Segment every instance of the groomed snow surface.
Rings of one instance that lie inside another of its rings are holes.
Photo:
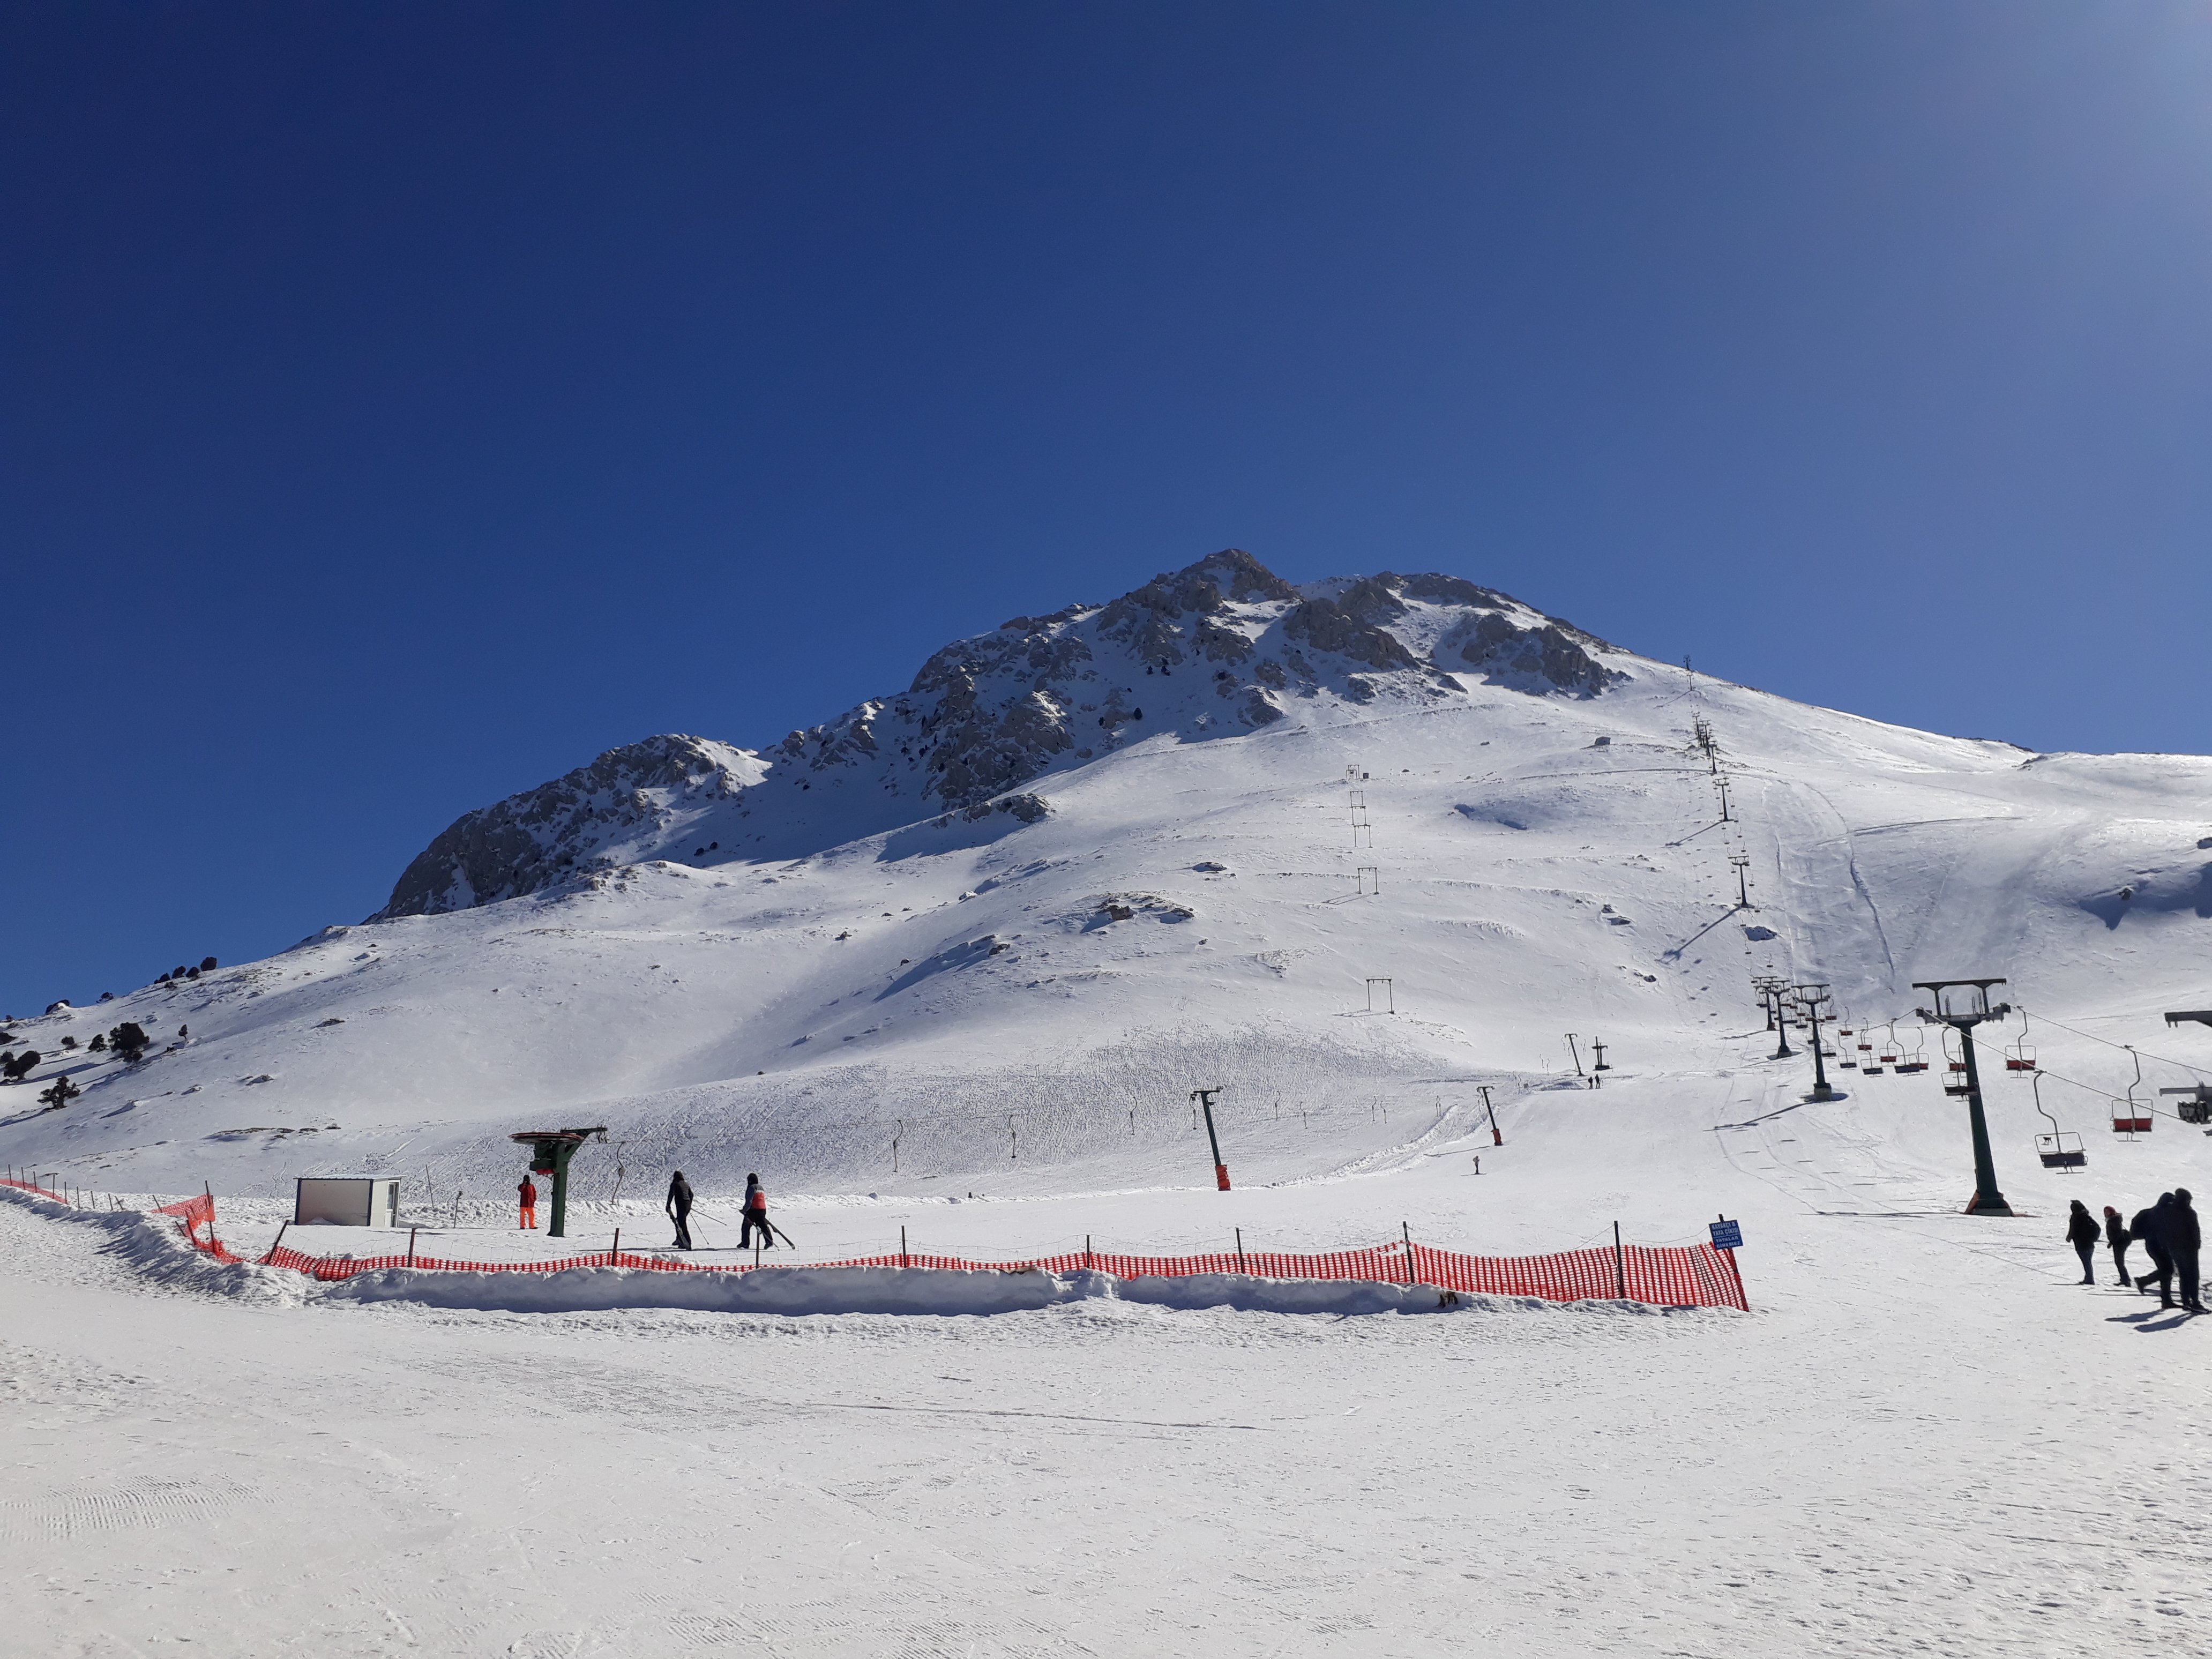
[[[1873,1080],[1829,1105],[1799,1104],[1802,1078],[1747,1037],[1740,1069],[1540,1097],[1473,1174],[1471,1145],[1341,1181],[1219,1194],[1200,1188],[940,1206],[795,1202],[781,1217],[813,1257],[872,1249],[900,1217],[945,1250],[1119,1223],[1162,1247],[1194,1248],[1237,1224],[1250,1242],[1333,1224],[1481,1232],[1492,1206],[1581,1214],[1644,1190],[1742,1216],[1752,1314],[1480,1299],[1449,1313],[1392,1287],[1314,1286],[1326,1313],[1265,1311],[1249,1281],[1188,1282],[1182,1299],[1036,1275],[984,1274],[1006,1311],[981,1314],[732,1312],[726,1277],[622,1273],[663,1297],[707,1284],[702,1305],[579,1309],[555,1277],[379,1274],[327,1288],[264,1269],[213,1267],[159,1226],[15,1198],[0,1204],[9,1442],[9,1652],[641,1654],[2129,1653],[2182,1642],[2206,1611],[2196,1522],[2212,1495],[2201,1415],[2208,1331],[2114,1287],[2081,1288],[2060,1233],[2066,1193],[2130,1205],[2179,1177],[2212,1188],[2201,1135],[2100,1144],[2073,1184],[2007,1151],[2012,1222],[1957,1216],[1964,1135],[1929,1079]],[[1948,1157],[1923,1168],[1894,1150],[1903,1118],[1940,1120]],[[464,1229],[441,1249],[550,1254],[550,1242]],[[817,1309],[825,1290],[802,1266],[759,1281]],[[383,1250],[393,1235],[315,1228],[319,1249]],[[225,1232],[242,1249],[275,1230],[240,1218]],[[866,1275],[888,1306],[903,1274]]]
[[[2069,1196],[2131,1212],[2178,1183],[2212,1197],[2212,1142],[2162,1108],[2146,1139],[2109,1131],[2110,1095],[2189,1085],[2212,1067],[2212,1030],[2165,1028],[2160,1010],[2212,1007],[2212,761],[2056,756],[1898,730],[1609,655],[1626,680],[1587,700],[1442,675],[1290,701],[1281,721],[1231,737],[1150,690],[1142,735],[1035,783],[1048,814],[839,830],[830,775],[805,793],[820,848],[777,862],[663,860],[478,908],[330,931],[281,956],[15,1026],[48,1058],[0,1114],[0,1163],[149,1201],[213,1188],[228,1242],[246,1251],[273,1238],[298,1176],[397,1175],[425,1251],[491,1260],[562,1253],[511,1227],[518,1129],[607,1125],[578,1156],[569,1249],[659,1246],[659,1191],[678,1167],[700,1190],[702,1260],[732,1261],[736,1191],[759,1170],[799,1249],[753,1289],[636,1273],[685,1305],[583,1307],[530,1275],[333,1285],[207,1262],[128,1218],[0,1201],[0,1385],[7,1394],[3,1651],[32,1655],[2117,1655],[2201,1647],[2209,1326],[2079,1274],[2062,1237]],[[817,1312],[841,1283],[892,1304],[907,1279],[825,1280],[805,1265],[899,1248],[1001,1261],[1065,1252],[1320,1251],[1414,1239],[1485,1255],[1695,1241],[1717,1212],[1742,1218],[1749,1311],[1474,1302],[1188,1281],[1176,1291],[987,1274],[997,1313]],[[2016,1220],[1963,1218],[1972,1163],[1915,980],[2001,973],[2031,1019],[1988,1032],[1990,1127]],[[1837,1075],[1843,1099],[1807,1105],[1805,1061],[1774,1061],[1745,984],[1753,971],[1833,983],[1856,1036],[1928,1054],[1931,1073]],[[2038,1048],[2043,1103],[2089,1147],[2086,1172],[2043,1169],[2034,1082],[1996,1059],[2017,1042]],[[61,1046],[129,1018],[161,1044],[140,1066]],[[1188,1091],[1213,1085],[1232,1193],[1218,1193]],[[287,1244],[380,1255],[395,1236],[295,1228]],[[1578,1087],[1567,1031],[1609,1044],[1605,1088]],[[1691,732],[1703,718],[1717,736],[1731,816]],[[84,1095],[50,1113],[34,1097],[66,1070]]]

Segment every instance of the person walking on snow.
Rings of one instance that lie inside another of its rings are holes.
[[[2081,1264],[2083,1273],[2082,1285],[2092,1285],[2095,1283],[2094,1269],[2094,1254],[2100,1237],[2100,1226],[2081,1200],[2072,1200],[2066,1237],[2074,1246]]]
[[[694,1202],[694,1193],[680,1170],[673,1174],[664,1206],[665,1211],[673,1220],[675,1231],[674,1248],[688,1251],[694,1248],[688,1226],[688,1216]]]
[[[2141,1293],[2154,1280],[2159,1284],[2162,1307],[2172,1308],[2171,1290],[2173,1265],[2163,1243],[2164,1223],[2172,1201],[2172,1193],[2161,1194],[2155,1205],[2138,1212],[2130,1221],[2130,1230],[2136,1240],[2143,1245],[2153,1263],[2153,1271],[2135,1279],[2136,1287]]]
[[[767,1200],[757,1174],[749,1174],[744,1200],[743,1217],[739,1249],[745,1248],[751,1242],[754,1231],[757,1226],[763,1248],[775,1248],[774,1234],[769,1222]]]
[[[2201,1301],[2198,1273],[2201,1232],[2198,1218],[2193,1209],[2191,1193],[2185,1188],[2177,1188],[2172,1194],[2172,1206],[2166,1220],[2165,1243],[2177,1277],[2181,1307],[2195,1314],[2206,1311]]]
[[[2124,1287],[2131,1285],[2126,1262],[2126,1252],[2133,1237],[2116,1208],[2107,1205],[2104,1209],[2106,1237],[2112,1251],[2118,1277],[2118,1283]]]
[[[537,1190],[529,1174],[526,1173],[518,1188],[520,1209],[520,1229],[536,1230],[535,1210]]]

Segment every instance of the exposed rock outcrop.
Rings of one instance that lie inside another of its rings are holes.
[[[1151,580],[1103,607],[1079,603],[949,645],[929,657],[902,695],[872,700],[755,753],[692,736],[660,736],[612,750],[558,781],[463,816],[408,866],[380,917],[452,910],[526,895],[611,866],[657,860],[703,868],[732,860],[797,857],[877,833],[957,815],[971,824],[1003,812],[1024,827],[1049,814],[1043,798],[1024,786],[1163,732],[1201,742],[1281,722],[1300,702],[1334,697],[1354,704],[1466,695],[1461,674],[1533,695],[1596,696],[1624,676],[1601,659],[1616,647],[1494,591],[1449,575],[1383,574],[1295,587],[1233,548]]]

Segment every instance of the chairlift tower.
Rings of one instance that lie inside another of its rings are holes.
[[[1960,1034],[1967,1086],[1967,1097],[1977,1188],[1964,1213],[2010,1217],[2014,1213],[1998,1188],[1980,1088],[1971,1028],[1990,1018],[2001,1018],[2010,1012],[2008,1004],[1990,1005],[1989,987],[2007,982],[2002,977],[1914,983],[1913,988],[1930,991],[1934,1006],[1916,1011],[1923,1019],[1949,1025]]]
[[[1729,862],[1739,882],[1739,900],[1737,908],[1741,909],[1750,908],[1747,895],[1747,868],[1750,860],[1748,854],[1737,854],[1729,855]]]
[[[575,1152],[590,1137],[595,1135],[605,1140],[606,1133],[604,1125],[587,1127],[514,1133],[509,1136],[514,1142],[530,1144],[533,1152],[529,1168],[532,1174],[550,1174],[553,1179],[548,1237],[564,1237],[568,1164]]]
[[[1771,1028],[1778,1033],[1778,1048],[1771,1058],[1778,1060],[1793,1057],[1794,1054],[1787,1041],[1788,1021],[1784,1000],[1787,981],[1775,975],[1764,975],[1753,981],[1755,988],[1759,989],[1767,1006]]]
[[[1823,1019],[1820,1011],[1820,1005],[1832,1000],[1827,982],[1808,982],[1791,987],[1795,997],[1805,1009],[1815,1069],[1815,1083],[1812,1098],[1814,1102],[1827,1102],[1836,1097],[1825,1076],[1824,1052],[1819,1028]]]

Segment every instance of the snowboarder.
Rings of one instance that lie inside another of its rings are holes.
[[[2112,1253],[2120,1285],[2125,1287],[2132,1284],[2126,1266],[2126,1253],[2133,1237],[2116,1208],[2107,1205],[2104,1209],[2106,1237]]]
[[[688,1226],[688,1217],[694,1201],[693,1191],[680,1170],[673,1174],[664,1206],[665,1211],[673,1220],[675,1231],[674,1248],[688,1251],[694,1248]]]
[[[537,1199],[537,1190],[529,1173],[526,1174],[518,1187],[520,1211],[520,1229],[536,1230],[535,1208]]]
[[[2201,1231],[2198,1218],[2193,1209],[2191,1193],[2185,1188],[2177,1188],[2172,1194],[2172,1205],[2166,1219],[2164,1241],[2177,1277],[2181,1307],[2195,1314],[2206,1311],[2201,1301],[2198,1273]]]
[[[749,1173],[744,1195],[739,1249],[743,1249],[751,1243],[754,1231],[757,1226],[763,1248],[775,1248],[774,1232],[769,1222],[767,1200],[757,1175]]]
[[[2155,1280],[2159,1285],[2162,1307],[2172,1308],[2171,1290],[2173,1266],[2163,1243],[2164,1224],[2173,1200],[2172,1193],[2162,1194],[2155,1204],[2139,1212],[2130,1220],[2129,1228],[2135,1239],[2142,1244],[2152,1261],[2154,1271],[2134,1279],[2139,1293]]]
[[[2101,1236],[2099,1224],[2081,1200],[2071,1200],[2066,1239],[2072,1243],[2081,1261],[2083,1274],[2081,1283],[2086,1285],[2094,1285],[2094,1253]]]

